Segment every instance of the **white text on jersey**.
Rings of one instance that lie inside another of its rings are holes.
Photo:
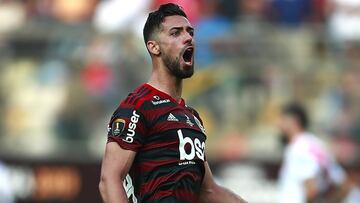
[[[128,128],[127,137],[124,139],[123,140],[129,143],[132,143],[134,140],[135,130],[137,126],[137,124],[139,120],[140,115],[136,113],[136,109],[135,111],[134,109],[133,114],[130,119],[131,122],[129,123]]]
[[[191,138],[183,136],[182,130],[179,130],[177,131],[179,139],[179,144],[180,160],[193,160],[195,157],[195,155],[200,159],[204,161],[204,154],[205,146],[205,142],[201,142],[197,137],[196,139],[195,137],[194,142]],[[187,143],[191,145],[191,149],[190,153],[187,153],[185,149],[185,146]]]

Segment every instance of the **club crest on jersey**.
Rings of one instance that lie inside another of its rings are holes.
[[[121,134],[124,130],[126,122],[124,119],[119,119],[119,118],[115,120],[114,121],[112,124],[111,129],[111,133],[113,136],[117,136],[121,135]]]
[[[194,118],[194,119],[196,123],[202,132],[205,134],[205,129],[199,120],[195,115]]]
[[[185,113],[186,120],[187,118],[186,122],[188,125],[192,127],[194,124],[186,114]]]

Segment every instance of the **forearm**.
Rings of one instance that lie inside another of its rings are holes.
[[[101,180],[99,186],[100,193],[104,203],[127,203],[128,201],[128,199],[123,186],[123,181],[119,180],[118,181],[113,179],[105,178],[101,178]]]
[[[207,189],[202,191],[200,197],[200,202],[203,203],[220,203],[224,202],[231,203],[246,203],[246,201],[239,196],[237,195],[233,192],[223,187],[216,185],[211,189]]]
[[[310,202],[315,202],[317,197],[319,196],[319,192],[317,184],[314,178],[313,178],[306,180],[304,184],[305,184],[305,193],[307,202],[312,203]]]

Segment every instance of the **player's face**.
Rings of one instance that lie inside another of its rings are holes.
[[[291,116],[290,115],[282,114],[279,120],[278,126],[282,134],[286,136],[289,136],[289,134],[292,130],[293,129],[295,124],[296,124],[296,120]]]
[[[195,43],[193,35],[194,35],[194,30],[189,21],[185,17],[181,16],[167,16],[162,24],[162,28],[159,34],[159,42],[161,53],[161,57],[164,63],[171,73],[176,77],[181,79],[188,78],[192,76],[194,72],[194,43]]]

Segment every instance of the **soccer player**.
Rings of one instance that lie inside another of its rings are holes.
[[[285,152],[283,162],[280,173],[280,203],[287,203],[324,202],[341,202],[338,200],[345,196],[346,192],[340,190],[345,179],[345,175],[343,171],[326,148],[323,142],[313,134],[306,131],[308,124],[308,118],[305,110],[301,105],[293,103],[284,107],[282,112],[280,125],[279,126],[282,132],[282,137],[286,144]]]
[[[181,96],[183,79],[191,77],[194,71],[194,54],[195,48],[194,29],[189,22],[186,15],[180,7],[174,4],[164,4],[156,11],[150,13],[143,29],[144,40],[152,61],[152,73],[149,81],[139,87],[122,102],[111,118],[108,129],[108,140],[102,164],[101,178],[99,188],[104,202],[108,203],[139,202],[185,203],[206,202],[217,202],[221,203],[244,202],[239,196],[215,183],[205,155],[205,144],[206,136],[202,121],[197,112],[192,108],[186,105]]]

